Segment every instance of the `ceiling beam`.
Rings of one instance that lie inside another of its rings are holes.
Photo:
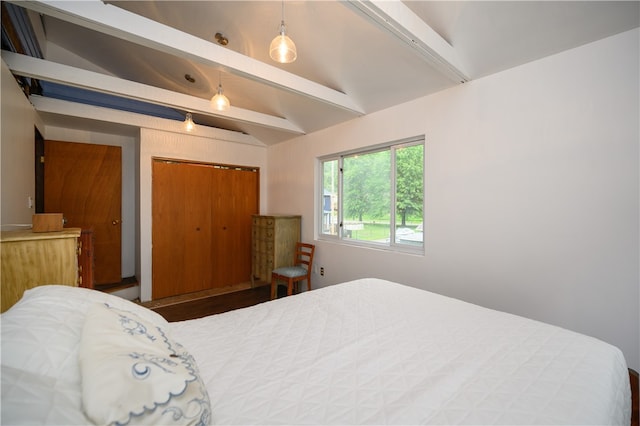
[[[348,0],[344,4],[361,13],[371,22],[395,36],[403,43],[413,49],[429,63],[450,79],[459,83],[468,82],[469,78],[454,48],[401,1],[377,0]]]
[[[185,134],[238,143],[248,144],[258,146],[265,145],[252,136],[239,132],[205,126],[196,125],[195,131],[187,132],[184,128],[184,122],[150,116],[143,114],[122,111],[96,106],[79,104],[75,102],[49,98],[36,95],[31,95],[29,99],[38,112],[57,115],[70,116],[78,118],[114,124],[120,126],[130,126],[136,128],[146,128]]]
[[[259,125],[265,127],[300,134],[305,134],[303,130],[286,119],[232,106],[227,111],[218,111],[212,108],[209,100],[106,75],[7,51],[2,51],[2,59],[13,73],[19,75],[118,96],[206,115]]]
[[[345,94],[226,48],[109,4],[105,4],[99,0],[70,1],[30,0],[10,0],[11,3],[93,30],[116,37],[179,57],[211,66],[222,66],[228,72],[265,84],[303,96],[361,115],[365,113],[352,99]]]

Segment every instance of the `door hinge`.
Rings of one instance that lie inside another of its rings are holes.
[[[40,163],[43,164],[45,163],[45,158],[42,154],[39,159]]]

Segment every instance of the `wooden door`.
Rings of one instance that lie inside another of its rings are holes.
[[[212,255],[215,260],[212,264],[212,273],[213,287],[222,287],[242,283],[251,279],[251,243],[252,215],[258,213],[258,171],[253,169],[226,167],[213,168],[211,185],[213,189],[213,216],[212,237],[214,242]]]
[[[230,286],[249,281],[251,274],[251,232],[252,214],[258,213],[258,171],[240,168],[154,159],[152,169],[153,176],[152,191],[152,297],[154,299],[209,289]]]
[[[122,281],[121,252],[121,215],[122,193],[122,147],[101,145],[65,142],[46,140],[45,145],[44,176],[44,212],[62,213],[67,220],[66,227],[93,228],[94,242],[94,284],[116,283]]]
[[[211,204],[210,166],[161,160],[153,160],[152,172],[152,299],[156,299],[210,288],[211,282],[210,270],[211,252]]]

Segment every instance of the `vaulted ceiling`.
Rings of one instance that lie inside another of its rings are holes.
[[[32,102],[49,124],[80,122],[97,125],[95,116],[59,98],[182,121],[187,112],[193,113],[195,124],[237,132],[267,146],[504,70],[640,26],[640,2],[634,1],[495,1],[284,1],[104,1],[94,0],[63,2],[35,0],[9,2],[24,13],[9,12],[16,35],[7,37],[15,44],[36,45],[11,49],[5,45],[5,26],[10,25],[3,7],[3,59],[14,74],[42,81],[42,96],[33,96]],[[280,64],[269,59],[268,44],[278,32],[283,11],[288,35],[297,43],[298,59],[291,64]],[[223,113],[213,109],[209,102],[220,82],[233,107]],[[229,41],[223,46],[215,38],[217,32]]]

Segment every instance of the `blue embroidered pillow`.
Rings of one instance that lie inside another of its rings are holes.
[[[133,313],[117,309],[104,304],[96,304],[89,309],[84,326],[79,354],[82,383],[83,408],[87,416],[97,424],[116,425],[137,425],[141,424],[168,425],[208,425],[211,417],[209,396],[199,374],[194,358],[179,344],[171,339],[162,328],[143,319]]]

